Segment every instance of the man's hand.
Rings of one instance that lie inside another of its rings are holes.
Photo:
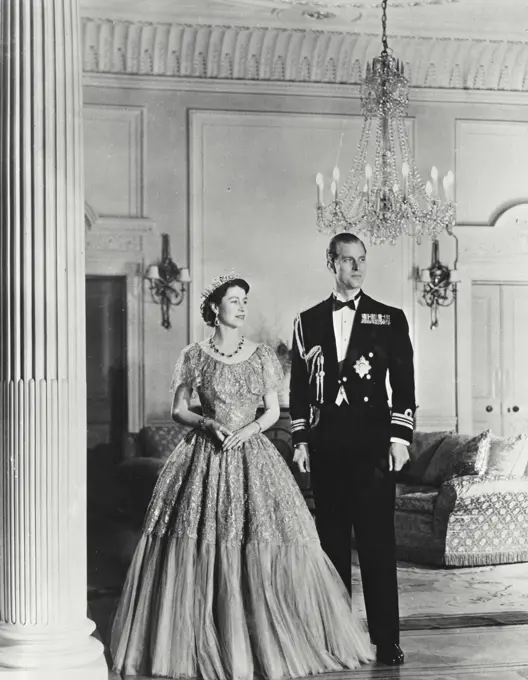
[[[310,472],[309,453],[307,444],[299,444],[294,450],[293,462],[296,463],[301,473],[305,473]]]
[[[410,459],[408,450],[408,446],[401,443],[395,442],[391,442],[389,450],[389,470],[392,471],[399,472]]]

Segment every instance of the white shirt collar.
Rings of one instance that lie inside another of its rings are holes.
[[[334,290],[332,294],[336,299],[342,302],[347,302],[347,301],[342,294],[335,290]],[[357,293],[352,299],[356,301],[357,302],[362,293],[361,288]]]

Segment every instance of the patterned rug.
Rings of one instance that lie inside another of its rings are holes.
[[[409,630],[439,628],[469,627],[487,625],[528,624],[528,563],[468,568],[456,568],[442,569],[401,562],[398,566],[398,571],[402,628]],[[364,606],[357,555],[354,555],[353,578],[353,601],[356,608],[364,616]]]

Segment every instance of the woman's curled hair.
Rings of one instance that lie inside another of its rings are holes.
[[[235,287],[239,287],[243,289],[247,295],[250,289],[250,287],[246,280],[240,278],[231,280],[221,285],[212,292],[204,301],[201,308],[202,317],[207,326],[214,327],[215,323],[216,315],[212,307],[213,304],[218,306],[229,289]]]

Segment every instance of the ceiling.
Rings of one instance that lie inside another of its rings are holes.
[[[380,0],[80,0],[83,17],[104,18],[136,21],[279,28],[376,34],[380,33],[381,19]],[[388,35],[479,39],[497,41],[517,41],[528,42],[528,0],[388,0]]]

